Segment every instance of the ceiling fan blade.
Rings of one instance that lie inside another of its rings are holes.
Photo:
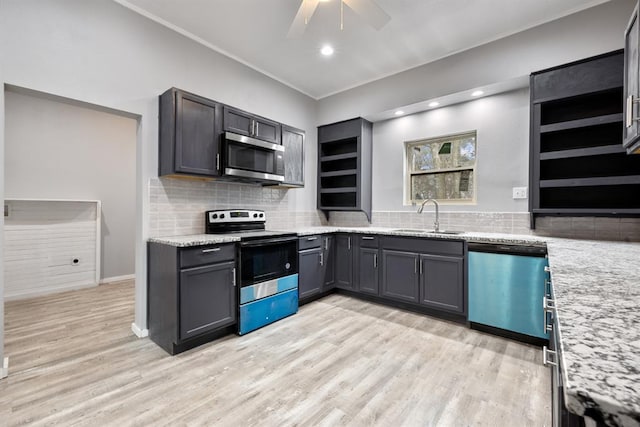
[[[316,9],[320,0],[303,0],[294,19],[291,25],[287,34],[287,38],[294,38],[299,37],[303,34],[306,29],[307,24],[308,20],[310,20]]]
[[[390,16],[372,0],[343,0],[344,3],[350,8],[357,13],[372,26],[377,30],[381,29],[385,25],[389,22]]]

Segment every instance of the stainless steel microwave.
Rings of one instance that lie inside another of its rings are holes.
[[[263,141],[250,137],[226,131],[223,136],[223,174],[226,178],[235,180],[268,183],[279,183],[284,181],[284,146]]]

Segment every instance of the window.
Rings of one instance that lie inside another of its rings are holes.
[[[415,141],[405,142],[406,175],[405,188],[406,199],[408,203],[419,203],[426,199],[431,198],[441,201],[449,201],[475,203],[476,187],[476,131],[460,134]]]

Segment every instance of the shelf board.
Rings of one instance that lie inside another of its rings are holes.
[[[340,176],[357,175],[357,169],[348,169],[344,170],[327,172],[323,172],[319,175],[322,177],[333,177]]]
[[[346,159],[357,158],[357,152],[352,152],[354,153],[348,153],[336,155],[325,156],[321,156],[320,159],[321,162],[340,160]]]
[[[619,144],[614,145],[610,145],[593,147],[546,152],[540,153],[540,161],[547,160],[570,158],[603,155],[621,153],[625,153],[624,148]]]
[[[640,184],[640,175],[632,175],[628,176],[619,176],[599,177],[579,178],[557,179],[540,180],[540,188],[576,187],[589,186],[627,185]]]
[[[611,208],[607,209],[601,208],[538,208],[532,210],[532,213],[537,214],[573,214],[577,215],[582,214],[582,215],[615,214],[623,215],[636,214],[640,214],[640,208],[619,208],[621,209]]]
[[[593,117],[550,124],[540,126],[540,133],[545,133],[579,128],[612,123],[623,121],[623,113],[616,113],[607,115]]]
[[[324,194],[347,193],[356,193],[358,188],[354,187],[339,187],[337,188],[322,188],[321,187],[320,192]]]

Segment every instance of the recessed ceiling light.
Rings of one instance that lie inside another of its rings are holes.
[[[320,51],[322,55],[326,56],[330,56],[334,53],[334,49],[330,45],[326,45],[322,47]]]
[[[439,102],[434,101],[428,104],[428,106],[432,108],[435,107],[439,106],[440,105]]]
[[[394,114],[397,116],[403,115],[404,113],[404,111],[400,110],[396,110]]]
[[[475,91],[470,95],[475,97],[483,95],[485,93],[481,90],[477,90]]]

